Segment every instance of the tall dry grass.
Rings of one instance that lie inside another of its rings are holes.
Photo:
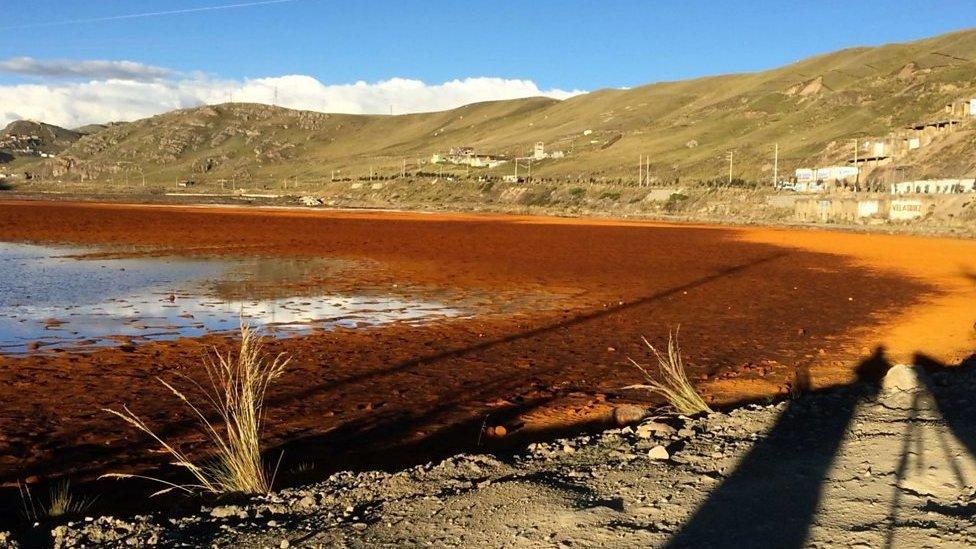
[[[195,415],[213,450],[211,458],[195,464],[183,452],[160,437],[139,417],[124,405],[121,411],[105,409],[151,437],[175,459],[174,464],[184,468],[194,477],[195,483],[176,484],[152,477],[117,473],[104,476],[115,478],[144,478],[165,484],[165,488],[152,495],[157,495],[174,490],[220,494],[233,493],[256,494],[269,492],[274,479],[274,472],[265,467],[261,455],[260,440],[266,392],[271,383],[282,374],[289,361],[280,354],[271,359],[265,355],[261,338],[248,326],[242,323],[240,348],[237,354],[230,352],[224,355],[215,350],[214,357],[208,357],[204,363],[209,382],[208,388],[186,377],[201,394],[203,403],[211,408],[220,421],[211,421],[186,394],[169,383],[157,378],[167,388]]]
[[[677,331],[669,333],[668,347],[666,353],[662,353],[645,338],[641,338],[652,353],[657,362],[661,380],[659,381],[649,372],[647,368],[630,358],[627,359],[642,373],[646,380],[645,384],[632,385],[625,388],[647,390],[664,398],[672,408],[679,413],[687,415],[692,415],[703,412],[711,412],[712,410],[696,390],[688,378],[679,347]]]

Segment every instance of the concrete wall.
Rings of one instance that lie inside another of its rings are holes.
[[[798,221],[811,222],[847,222],[870,223],[884,220],[899,221],[913,220],[922,217],[937,205],[937,198],[923,197],[902,199],[876,195],[872,197],[839,197],[797,198],[794,209],[795,216]]]

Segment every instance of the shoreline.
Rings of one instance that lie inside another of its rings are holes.
[[[0,192],[0,202],[60,202],[86,204],[127,206],[248,209],[276,211],[357,213],[378,213],[457,216],[521,218],[547,220],[575,220],[587,222],[651,223],[724,228],[776,228],[853,233],[924,236],[941,238],[976,239],[976,225],[948,227],[936,221],[918,221],[875,223],[858,223],[838,222],[820,223],[771,218],[742,219],[734,215],[715,216],[690,214],[670,214],[643,210],[634,212],[593,208],[577,210],[555,207],[541,207],[495,202],[464,202],[447,207],[432,207],[431,203],[424,202],[378,203],[351,201],[347,204],[312,206],[297,205],[298,195],[281,195],[274,198],[255,196],[244,198],[227,195],[212,195],[196,193],[162,194],[113,193],[105,194],[58,192],[22,192],[8,190]],[[213,201],[195,200],[200,198],[218,199]]]

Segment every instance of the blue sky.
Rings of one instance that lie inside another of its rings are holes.
[[[970,0],[931,2],[890,0],[884,1],[613,1],[371,1],[296,0],[292,2],[174,15],[7,30],[0,44],[0,58],[20,56],[79,59],[125,59],[188,71],[199,70],[234,78],[306,73],[325,82],[373,81],[398,76],[437,82],[465,76],[491,76],[532,79],[543,87],[591,89],[626,86],[719,73],[771,68],[815,54],[845,47],[911,40],[976,25],[976,5]],[[2,27],[243,3],[247,0],[190,0],[154,1],[92,0],[81,2],[42,0],[3,0]]]
[[[375,1],[287,0],[274,3],[186,13],[100,21],[79,21],[128,15],[251,3],[256,0],[86,1],[0,0],[0,60],[26,56],[39,60],[126,60],[171,69],[183,76],[199,70],[213,78],[240,80],[302,74],[326,85],[405,78],[434,84],[472,76],[530,80],[542,90],[592,90],[604,87],[621,87],[714,74],[772,68],[812,55],[847,47],[911,40],[976,26],[976,6],[971,0],[917,1],[708,1],[700,0],[614,1]],[[0,70],[0,85],[50,83],[57,75],[40,76]]]

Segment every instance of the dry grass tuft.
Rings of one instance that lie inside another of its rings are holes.
[[[645,377],[648,383],[629,386],[625,388],[645,389],[664,398],[674,410],[681,414],[689,415],[712,411],[695,389],[688,377],[682,360],[678,343],[677,331],[669,334],[667,353],[663,354],[650,343],[646,338],[641,338],[653,354],[657,361],[662,380],[658,382],[646,368],[632,359],[627,358]]]
[[[250,327],[242,323],[240,350],[236,356],[230,351],[225,356],[215,351],[215,358],[208,358],[204,364],[210,383],[209,389],[189,380],[202,393],[204,402],[209,404],[221,420],[213,423],[184,393],[165,381],[158,379],[194,413],[214,450],[214,454],[209,461],[198,464],[191,461],[184,453],[161,438],[140,418],[124,405],[121,411],[105,409],[150,436],[175,459],[174,464],[187,469],[197,482],[190,484],[175,484],[156,478],[124,474],[104,475],[113,478],[147,478],[168,486],[152,495],[178,490],[191,493],[200,491],[218,494],[236,493],[257,494],[270,492],[275,473],[266,469],[261,459],[260,440],[264,399],[270,383],[281,375],[289,361],[280,354],[270,360],[264,354],[261,339]]]
[[[48,506],[44,507],[35,501],[29,487],[25,485],[18,485],[24,516],[33,522],[37,522],[46,517],[51,518],[76,515],[83,513],[91,507],[95,500],[94,498],[77,498],[71,493],[69,480],[65,479],[52,487],[50,491]]]

